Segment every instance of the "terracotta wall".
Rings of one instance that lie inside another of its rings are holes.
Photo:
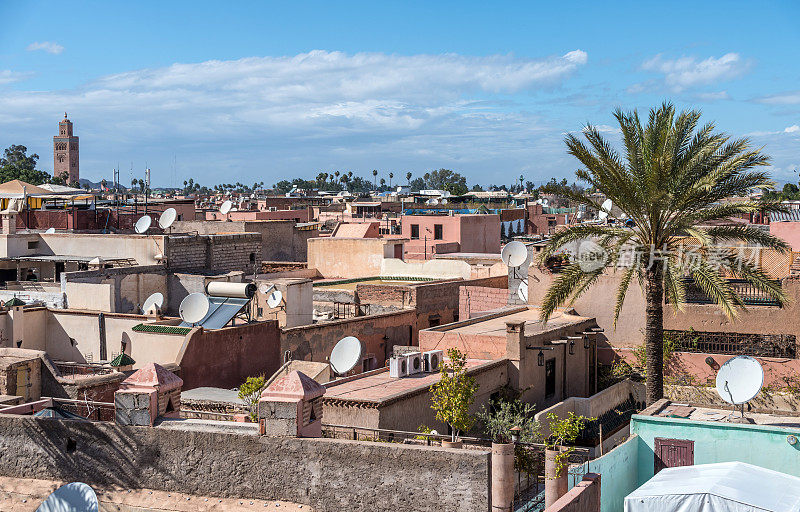
[[[188,337],[176,362],[181,366],[181,377],[184,381],[183,390],[204,386],[231,388],[239,386],[250,376],[266,375],[271,376],[282,364],[280,348],[280,332],[276,320],[212,330],[195,329]]]
[[[475,314],[504,307],[508,305],[509,290],[502,288],[493,288],[478,286],[462,286],[459,291],[459,318],[464,319],[470,318],[471,314]]]
[[[309,238],[308,243],[308,268],[314,268],[325,278],[345,278],[374,277],[381,275],[381,264],[384,257],[384,246],[386,242],[382,239],[318,238]]]
[[[411,304],[415,306],[417,311],[417,330],[425,329],[431,326],[431,315],[439,315],[439,326],[465,318],[459,315],[459,305],[460,289],[465,286],[474,286],[491,288],[503,290],[507,287],[507,275],[470,280],[461,280],[424,284],[412,287]]]
[[[773,222],[769,224],[769,230],[771,234],[783,239],[788,243],[795,252],[800,251],[800,222]]]
[[[325,362],[337,342],[346,336],[356,336],[364,345],[364,355],[374,357],[374,368],[385,366],[386,359],[391,356],[393,345],[407,346],[416,344],[416,336],[413,326],[416,320],[416,314],[413,309],[321,323],[281,330],[280,341],[281,357],[289,350],[292,359]]]
[[[584,475],[583,480],[576,485],[554,503],[545,509],[545,512],[600,512],[601,500],[601,475],[594,473],[588,473]],[[606,475],[606,478],[613,478],[613,475]]]

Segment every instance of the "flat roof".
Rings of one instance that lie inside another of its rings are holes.
[[[337,400],[370,403],[377,405],[385,405],[404,397],[428,390],[432,384],[439,382],[440,378],[440,373],[421,373],[399,378],[390,378],[388,368],[380,371],[337,384],[336,381],[326,384],[326,391],[323,400]],[[466,363],[468,373],[477,372],[505,363],[506,359],[496,360],[487,360],[469,359]]]
[[[717,423],[732,423],[742,425],[747,424],[736,421],[741,415],[737,407],[735,412],[733,406],[724,407],[702,406],[696,406],[689,404],[668,401],[662,406],[650,411],[642,411],[641,415],[645,416],[684,419],[695,421],[705,421]],[[795,428],[800,427],[800,415],[788,412],[784,413],[768,413],[746,412],[745,417],[753,420],[752,424],[759,425]]]
[[[464,321],[469,323],[459,326],[457,322],[451,329],[445,326],[428,329],[429,330],[463,334],[489,336],[506,338],[506,322],[525,322],[525,332],[527,336],[556,329],[565,326],[589,320],[591,318],[567,314],[562,311],[553,313],[545,328],[539,319],[540,309],[530,305],[527,310],[512,312],[507,314],[493,315],[484,320],[476,319]]]

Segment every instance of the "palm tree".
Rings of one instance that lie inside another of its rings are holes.
[[[692,110],[676,114],[674,105],[667,103],[651,110],[646,125],[642,126],[637,112],[614,111],[625,146],[621,156],[593,125],[582,130],[588,145],[570,133],[564,138],[569,152],[584,166],[576,172],[576,177],[612,201],[627,217],[629,227],[589,224],[572,225],[554,235],[542,252],[542,262],[570,242],[579,243],[577,260],[566,267],[552,282],[542,302],[540,315],[543,323],[564,303],[571,304],[607,270],[621,272],[614,313],[615,326],[630,283],[635,278],[643,289],[646,301],[645,351],[646,355],[646,397],[648,405],[663,397],[663,313],[664,297],[677,313],[685,304],[687,283],[698,287],[731,319],[744,307],[744,302],[725,277],[744,278],[757,289],[783,304],[787,300],[781,286],[750,261],[745,261],[731,245],[762,246],[784,252],[790,249],[785,242],[765,232],[746,226],[708,225],[744,214],[782,210],[778,202],[757,200],[723,201],[732,196],[747,197],[752,188],[765,186],[769,181],[768,173],[754,169],[768,164],[770,158],[751,148],[748,139],[731,139],[728,135],[714,132],[714,125],[710,123],[698,128],[700,112]],[[548,191],[599,211],[602,207],[589,196],[560,184],[546,187]],[[593,248],[584,252],[584,245]]]
[[[390,172],[389,175],[389,187],[391,190],[393,176],[394,176],[392,172]]]
[[[377,176],[378,172],[377,170],[373,170],[372,173],[374,178],[374,182],[375,182],[374,188],[377,189]]]
[[[410,182],[412,175],[412,173],[411,172],[407,172],[406,177],[408,182],[409,188],[410,186]]]

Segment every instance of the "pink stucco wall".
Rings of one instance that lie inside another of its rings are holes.
[[[770,233],[786,241],[791,247],[793,251],[800,251],[800,222],[774,222],[769,225]]]
[[[407,256],[413,258],[420,255],[424,257],[427,251],[427,257],[431,258],[433,253],[456,252],[483,253],[500,253],[500,215],[411,215],[403,216],[401,221],[402,237],[410,240],[406,245]],[[411,228],[414,224],[419,225],[419,239],[411,239]],[[435,225],[442,225],[442,237],[439,241],[434,239]],[[431,250],[433,244],[443,250]]]
[[[256,211],[256,210],[231,211],[227,216],[221,214],[217,211],[212,211],[206,212],[206,220],[224,220],[229,219],[233,221],[262,220],[294,220],[297,222],[309,222],[312,217],[312,209],[298,209],[296,210]]]

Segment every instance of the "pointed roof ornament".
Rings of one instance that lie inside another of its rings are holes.
[[[183,381],[175,374],[163,367],[155,363],[149,363],[138,370],[131,375],[121,383],[120,389],[141,388],[155,388],[162,392],[182,387]]]
[[[261,400],[278,398],[300,400],[311,400],[325,394],[325,388],[314,380],[303,373],[295,370],[273,382],[261,393]]]

